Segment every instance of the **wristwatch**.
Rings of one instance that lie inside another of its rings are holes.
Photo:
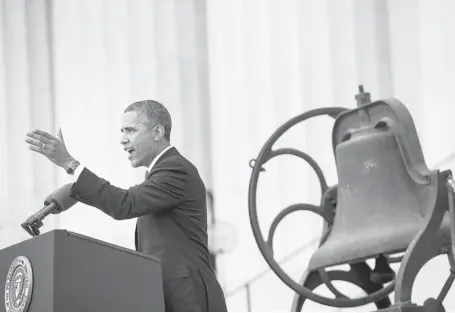
[[[76,160],[73,160],[70,164],[68,168],[66,170],[67,174],[74,175],[74,173],[77,168],[80,164],[80,162]]]

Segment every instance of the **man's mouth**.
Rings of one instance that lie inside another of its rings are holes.
[[[134,151],[134,149],[130,148],[125,148],[125,150],[129,155],[130,158],[131,156]]]

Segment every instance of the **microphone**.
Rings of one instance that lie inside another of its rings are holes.
[[[44,201],[44,207],[40,210],[32,215],[23,223],[21,225],[30,235],[34,237],[40,235],[39,228],[43,225],[42,220],[50,214],[58,214],[68,209],[78,202],[70,196],[70,191],[72,187],[73,183],[69,183],[64,185],[52,193],[47,196]]]

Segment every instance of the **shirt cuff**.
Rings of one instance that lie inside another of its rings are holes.
[[[73,176],[75,182],[76,181],[77,181],[81,173],[85,167],[82,163],[80,164],[79,165],[74,172],[74,175],[70,175]]]

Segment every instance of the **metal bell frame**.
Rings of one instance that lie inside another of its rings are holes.
[[[452,173],[448,171],[439,174],[440,185],[446,183],[449,208],[435,209],[428,214],[427,223],[416,236],[402,257],[394,257],[386,256],[389,264],[402,262],[396,279],[386,286],[370,281],[370,275],[372,271],[366,262],[351,263],[349,271],[319,269],[312,272],[306,271],[299,283],[287,275],[273,257],[273,238],[278,225],[286,216],[296,211],[310,211],[319,215],[324,218],[324,226],[320,245],[324,242],[330,232],[336,208],[333,202],[336,197],[336,186],[328,187],[322,171],[316,161],[307,154],[299,150],[291,148],[284,148],[272,150],[273,145],[284,133],[297,124],[313,117],[327,115],[335,119],[340,114],[350,109],[339,107],[328,107],[315,109],[294,117],[279,127],[265,143],[257,158],[250,161],[250,166],[253,170],[250,179],[248,199],[250,223],[258,248],[268,264],[278,277],[287,285],[296,292],[292,306],[292,311],[300,311],[306,299],[328,306],[342,308],[362,306],[374,302],[380,311],[409,311],[426,310],[435,311],[444,310],[442,303],[455,278],[455,264],[452,251],[455,251],[455,212],[454,208],[455,190],[455,183],[452,179]],[[302,203],[289,206],[280,212],[273,221],[270,228],[267,241],[263,237],[258,222],[256,201],[257,185],[260,173],[264,171],[263,165],[275,157],[286,154],[296,156],[306,161],[316,173],[320,184],[322,197],[320,206]],[[411,303],[412,286],[417,274],[426,262],[439,254],[447,254],[450,264],[450,274],[437,299],[429,298],[422,307]],[[340,280],[352,283],[366,291],[367,295],[361,298],[351,299],[342,294],[330,281]],[[435,235],[442,223],[446,212],[450,215],[451,245],[442,247],[433,244]],[[335,299],[324,297],[314,293],[313,290],[322,284],[326,285],[331,292],[335,295]],[[359,86],[360,95],[355,96],[359,105],[369,103],[369,94],[364,94],[363,86]],[[391,305],[388,295],[395,290],[395,304]]]

